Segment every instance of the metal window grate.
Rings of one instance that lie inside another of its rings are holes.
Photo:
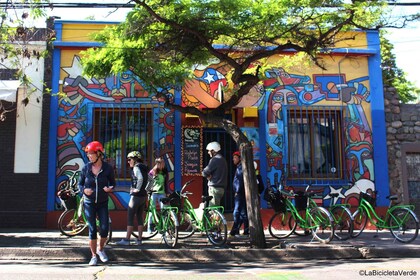
[[[287,106],[287,124],[288,170],[288,179],[300,179],[319,182],[325,179],[342,179],[346,176],[344,160],[343,127],[346,112],[343,107],[337,106],[312,106],[308,107],[296,106]]]
[[[154,109],[158,108],[160,104],[123,103],[125,104],[94,104],[90,110],[92,113],[90,126],[92,129],[92,139],[100,141],[104,145],[106,158],[108,162],[114,166],[118,186],[130,185],[130,169],[126,160],[126,155],[131,151],[140,151],[144,159],[144,163],[150,166],[152,158],[151,158],[153,146],[154,124],[154,120],[153,115]]]

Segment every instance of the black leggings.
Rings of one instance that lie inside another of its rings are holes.
[[[140,226],[144,225],[143,214],[147,199],[147,197],[143,196],[131,196],[128,207],[127,218],[128,216],[127,225],[128,226],[134,226],[134,217],[136,214],[138,226],[139,225]]]

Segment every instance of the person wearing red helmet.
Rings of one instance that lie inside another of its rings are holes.
[[[109,220],[108,201],[109,197],[108,193],[112,191],[116,183],[113,167],[103,160],[104,153],[104,149],[101,143],[97,141],[92,141],[84,148],[89,162],[83,167],[81,172],[78,185],[80,192],[84,197],[84,209],[86,218],[88,222],[89,234],[89,245],[92,255],[89,265],[97,265],[97,254],[102,262],[107,262],[108,258],[104,250],[104,248],[108,234],[109,228]],[[96,217],[98,217],[99,223],[99,236],[100,234],[99,246],[97,240],[97,234]]]
[[[249,223],[247,214],[246,203],[245,191],[243,173],[241,161],[241,155],[239,151],[233,152],[233,164],[237,167],[235,173],[233,182],[234,202],[234,207],[233,214],[234,222],[231,230],[229,235],[234,236],[239,234],[242,223],[244,226],[244,235],[249,235]]]

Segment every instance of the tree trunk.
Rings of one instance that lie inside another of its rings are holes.
[[[257,184],[256,174],[253,162],[253,150],[250,142],[242,132],[237,125],[227,120],[223,120],[222,125],[227,132],[229,133],[237,144],[241,153],[241,162],[243,170],[245,192],[246,198],[246,204],[250,230],[250,240],[251,246],[258,248],[266,248],[266,243],[260,209],[260,203]]]

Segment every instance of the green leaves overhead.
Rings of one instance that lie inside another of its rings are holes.
[[[107,29],[97,35],[96,40],[103,42],[105,47],[87,50],[83,59],[85,73],[92,75],[105,75],[130,69],[148,84],[152,84],[155,88],[165,88],[176,85],[180,85],[190,76],[193,65],[206,63],[211,59],[222,61],[231,66],[233,71],[232,82],[237,85],[251,87],[251,83],[255,85],[260,78],[257,72],[252,73],[246,72],[251,64],[287,50],[305,53],[320,66],[317,55],[321,50],[332,47],[340,40],[349,39],[342,36],[338,39],[337,34],[342,31],[358,28],[376,28],[382,25],[381,15],[385,1],[337,1],[305,0],[222,0],[218,1],[204,0],[151,0],[147,1],[133,0],[138,5],[128,15],[124,23]],[[239,97],[246,93],[239,93]]]

